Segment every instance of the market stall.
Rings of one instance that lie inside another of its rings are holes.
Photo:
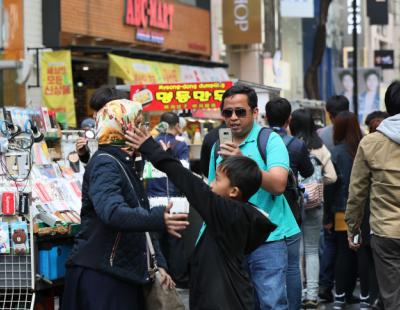
[[[65,271],[65,262],[71,249],[74,235],[79,229],[80,221],[82,169],[74,165],[73,157],[75,140],[78,136],[79,131],[63,133],[46,108],[31,109],[15,108],[5,108],[0,118],[1,131],[0,138],[0,197],[1,202],[0,221],[0,305],[1,309],[33,309],[35,302],[41,304],[55,304],[56,289],[61,287]]]

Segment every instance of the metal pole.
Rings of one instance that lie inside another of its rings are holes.
[[[353,66],[353,79],[354,83],[353,92],[353,104],[354,112],[356,115],[358,120],[358,52],[357,31],[357,0],[353,0],[352,4],[353,12]]]

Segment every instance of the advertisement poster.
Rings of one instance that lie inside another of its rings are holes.
[[[73,84],[71,62],[71,51],[56,51],[54,52],[43,52],[41,56],[41,72],[42,94],[45,106],[56,112],[63,112],[65,113],[68,126],[72,127],[76,127],[75,106],[74,101]]]
[[[228,80],[229,78],[226,72],[223,68],[205,68],[196,66],[182,65],[166,63],[136,59],[109,54],[109,75],[121,78],[129,83],[139,85],[156,84],[198,82],[215,82]]]
[[[377,68],[360,68],[358,71],[358,118],[360,123],[364,122],[367,115],[374,111],[381,110],[380,86],[381,76],[381,69]],[[354,85],[353,72],[352,68],[347,69],[341,68],[336,68],[334,71],[334,75],[335,93],[338,95],[343,95],[347,97],[350,103],[350,111],[354,112],[353,99],[353,87]]]
[[[223,93],[232,86],[232,82],[228,81],[223,82],[199,83],[158,84],[146,85],[131,85],[131,96],[132,100],[142,103],[144,111],[161,111],[187,109],[212,109],[219,108]]]

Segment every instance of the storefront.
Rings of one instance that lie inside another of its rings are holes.
[[[54,49],[69,49],[72,54],[72,67],[77,118],[78,122],[87,115],[91,114],[88,108],[88,101],[94,89],[104,84],[140,84],[194,82],[209,82],[229,79],[224,69],[227,65],[209,61],[211,53],[210,11],[206,9],[171,1],[162,1],[108,0],[88,2],[74,0],[70,1],[44,0],[42,8],[43,12],[43,42],[45,46]]]

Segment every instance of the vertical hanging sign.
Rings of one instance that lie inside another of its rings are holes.
[[[41,58],[41,73],[42,95],[45,106],[56,112],[61,112],[65,113],[68,126],[72,127],[76,127],[76,122],[72,75],[71,60],[71,55],[70,51],[56,51],[54,52],[43,52]]]

